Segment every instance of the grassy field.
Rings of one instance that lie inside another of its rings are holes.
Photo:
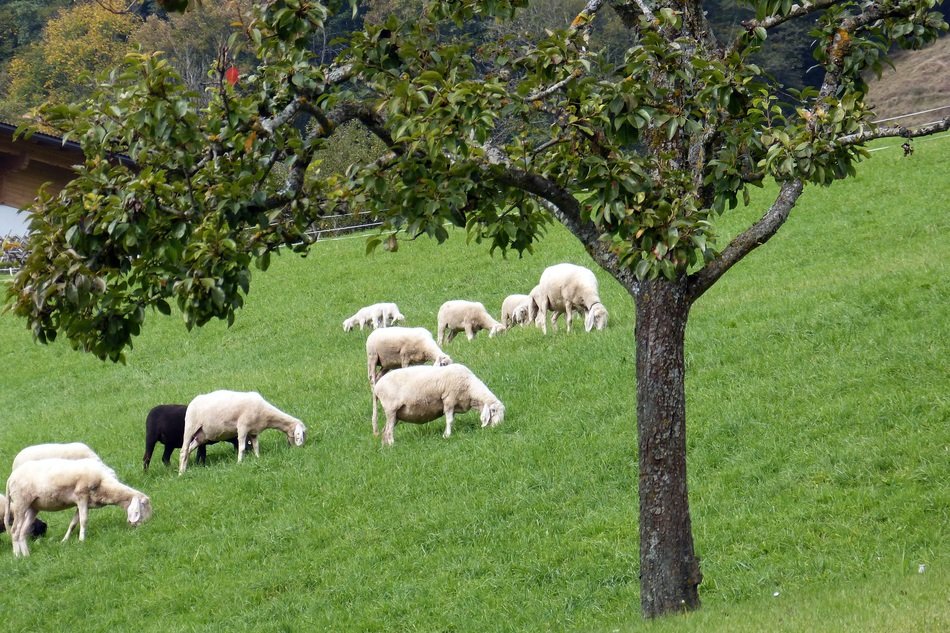
[[[141,528],[129,528],[117,507],[91,511],[87,542],[59,543],[70,513],[47,513],[51,534],[31,544],[31,558],[14,560],[7,535],[0,538],[0,631],[53,630],[68,623],[83,630],[196,631],[933,631],[950,629],[950,212],[950,143],[946,137],[921,142],[908,160],[895,147],[875,153],[854,181],[807,192],[780,235],[735,269],[694,307],[687,339],[690,489],[696,545],[704,566],[701,612],[649,624],[639,619],[632,301],[612,279],[596,269],[611,319],[605,332],[548,335],[522,328],[495,338],[456,339],[445,351],[474,370],[508,406],[503,426],[480,430],[475,412],[458,417],[452,439],[441,438],[442,423],[397,426],[395,446],[384,451],[370,433],[370,397],[365,375],[364,332],[343,333],[340,323],[364,303],[395,300],[411,324],[434,328],[436,310],[446,298],[475,298],[497,314],[505,294],[528,291],[546,265],[562,261],[590,263],[579,244],[555,227],[531,257],[490,258],[486,248],[456,235],[444,246],[423,239],[366,258],[362,238],[320,243],[305,260],[287,254],[255,277],[246,307],[232,329],[216,323],[188,334],[179,319],[152,314],[125,367],[101,363],[62,345],[35,346],[22,323],[1,316],[0,463],[9,464],[20,447],[39,442],[84,440],[127,482],[151,495],[156,515]],[[156,403],[180,402],[216,388],[254,390],[309,424],[307,446],[291,449],[276,430],[262,435],[261,457],[238,464],[229,445],[210,446],[207,468],[192,466],[182,478],[155,458],[148,473],[141,472],[145,414]],[[760,212],[765,196],[757,208],[728,219],[732,228]]]

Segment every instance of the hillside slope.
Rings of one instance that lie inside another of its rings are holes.
[[[150,495],[156,512],[148,524],[130,529],[120,507],[92,510],[85,542],[59,543],[72,513],[45,512],[50,534],[32,543],[30,559],[13,559],[8,536],[0,534],[0,631],[57,630],[70,621],[89,631],[276,633],[290,631],[734,633],[747,631],[864,633],[950,630],[950,492],[947,360],[950,356],[950,218],[947,213],[950,135],[942,135],[905,158],[897,142],[880,143],[852,181],[808,189],[779,234],[737,266],[695,305],[686,335],[689,489],[697,553],[702,557],[704,609],[694,615],[646,625],[639,617],[634,329],[633,301],[613,279],[595,268],[611,321],[605,331],[548,334],[530,327],[445,345],[454,359],[471,367],[508,406],[505,422],[483,430],[474,411],[457,416],[452,438],[442,438],[442,423],[397,426],[395,446],[384,450],[372,435],[363,331],[343,332],[341,322],[365,302],[396,300],[410,324],[434,328],[439,304],[450,297],[480,300],[496,315],[505,295],[530,289],[545,266],[566,260],[593,266],[580,244],[557,225],[530,256],[495,257],[457,231],[444,246],[422,238],[367,257],[361,237],[317,243],[306,260],[285,253],[255,277],[247,302],[231,329],[216,321],[188,333],[178,317],[151,313],[126,365],[103,364],[63,343],[35,346],[23,322],[0,313],[0,476],[23,445],[51,441],[86,441],[131,485]],[[218,387],[256,391],[309,426],[307,445],[292,449],[276,430],[262,433],[260,453],[239,464],[227,443],[209,447],[207,467],[190,467],[183,477],[157,460],[143,473],[144,417],[154,404],[180,402]],[[754,205],[725,216],[724,237],[761,214],[774,190],[754,191]]]
[[[950,105],[950,37],[942,37],[924,51],[904,52],[895,57],[893,69],[888,68],[880,79],[870,82],[869,101],[876,106],[878,120]],[[950,106],[946,109],[918,116],[899,120],[901,125],[917,125],[950,116]]]

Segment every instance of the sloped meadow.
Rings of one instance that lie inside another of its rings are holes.
[[[218,322],[188,333],[179,318],[151,314],[125,365],[104,364],[61,343],[40,347],[10,314],[0,317],[3,384],[0,390],[0,463],[9,464],[20,447],[39,442],[84,440],[127,482],[152,497],[155,517],[141,528],[129,528],[117,507],[91,511],[86,542],[59,543],[71,513],[45,513],[51,532],[31,545],[31,558],[14,560],[7,535],[0,537],[0,630],[49,629],[69,623],[85,630],[400,631],[729,630],[791,622],[794,631],[822,626],[796,617],[828,608],[830,630],[866,630],[883,621],[902,628],[948,624],[950,500],[950,245],[950,147],[945,136],[922,142],[908,159],[894,146],[873,154],[853,181],[808,191],[779,235],[728,274],[693,309],[687,339],[690,492],[694,533],[705,576],[700,614],[648,625],[639,619],[633,300],[557,225],[530,255],[501,257],[457,232],[442,246],[425,239],[401,241],[398,251],[365,255],[363,237],[318,243],[305,259],[286,253],[254,277],[246,306],[231,329]],[[365,368],[364,332],[342,332],[342,321],[364,304],[395,300],[410,324],[434,328],[441,301],[460,298],[482,301],[496,317],[506,294],[530,291],[544,267],[564,260],[587,265],[596,272],[611,320],[605,332],[548,333],[521,327],[496,337],[457,338],[444,350],[477,373],[508,407],[503,425],[481,430],[476,412],[459,416],[452,439],[442,439],[442,422],[396,426],[395,446],[384,450],[370,432],[371,401]],[[256,391],[309,426],[307,446],[292,449],[277,430],[261,435],[261,456],[239,463],[228,444],[209,446],[207,467],[192,466],[181,478],[155,456],[148,472],[142,472],[145,414],[157,403],[187,403],[194,395],[221,388]],[[757,195],[755,206],[726,219],[724,233],[761,213],[768,195]],[[897,590],[908,600],[882,601],[879,596]]]

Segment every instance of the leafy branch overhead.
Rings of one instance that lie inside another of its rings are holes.
[[[307,228],[325,214],[369,209],[385,220],[386,231],[447,239],[446,224],[464,227],[472,238],[501,250],[529,251],[552,216],[580,238],[596,261],[634,292],[642,280],[688,278],[694,299],[743,256],[776,232],[806,183],[824,185],[852,174],[866,141],[884,135],[912,136],[950,128],[946,120],[924,132],[874,127],[861,73],[881,67],[891,43],[913,48],[931,42],[946,25],[930,0],[854,2],[763,0],[751,3],[757,12],[731,42],[718,40],[697,2],[589,1],[570,23],[527,44],[511,38],[488,42],[471,38],[471,25],[509,17],[528,4],[524,1],[476,0],[433,2],[409,21],[392,17],[353,33],[344,52],[333,63],[319,64],[307,46],[333,14],[356,11],[356,2],[265,1],[242,26],[258,65],[226,78],[238,37],[211,71],[210,102],[196,98],[159,54],[129,54],[85,102],[40,108],[38,120],[82,144],[88,158],[73,182],[57,195],[42,195],[34,208],[30,258],[8,292],[8,304],[43,342],[62,334],[76,347],[116,361],[141,328],[149,305],[167,314],[176,304],[189,328],[217,317],[232,322],[250,287],[252,265],[266,270],[271,252],[284,246],[305,254],[310,244]],[[790,97],[749,59],[767,44],[770,30],[784,21],[816,17],[815,56],[827,77],[820,90],[804,90]],[[784,183],[775,207],[729,245],[716,245],[715,221],[768,177]],[[331,138],[356,122],[378,138],[386,150],[340,174],[321,171],[320,156]],[[616,11],[629,31],[629,46],[620,64],[590,48],[590,29],[603,12]],[[186,3],[168,1],[166,10],[183,10]]]

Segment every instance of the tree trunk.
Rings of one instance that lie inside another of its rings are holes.
[[[641,607],[644,617],[651,618],[671,613],[697,609],[700,605],[698,590],[702,577],[693,544],[687,495],[684,338],[690,305],[685,278],[674,281],[660,279],[642,282],[635,296],[636,306],[637,415],[638,427]]]

